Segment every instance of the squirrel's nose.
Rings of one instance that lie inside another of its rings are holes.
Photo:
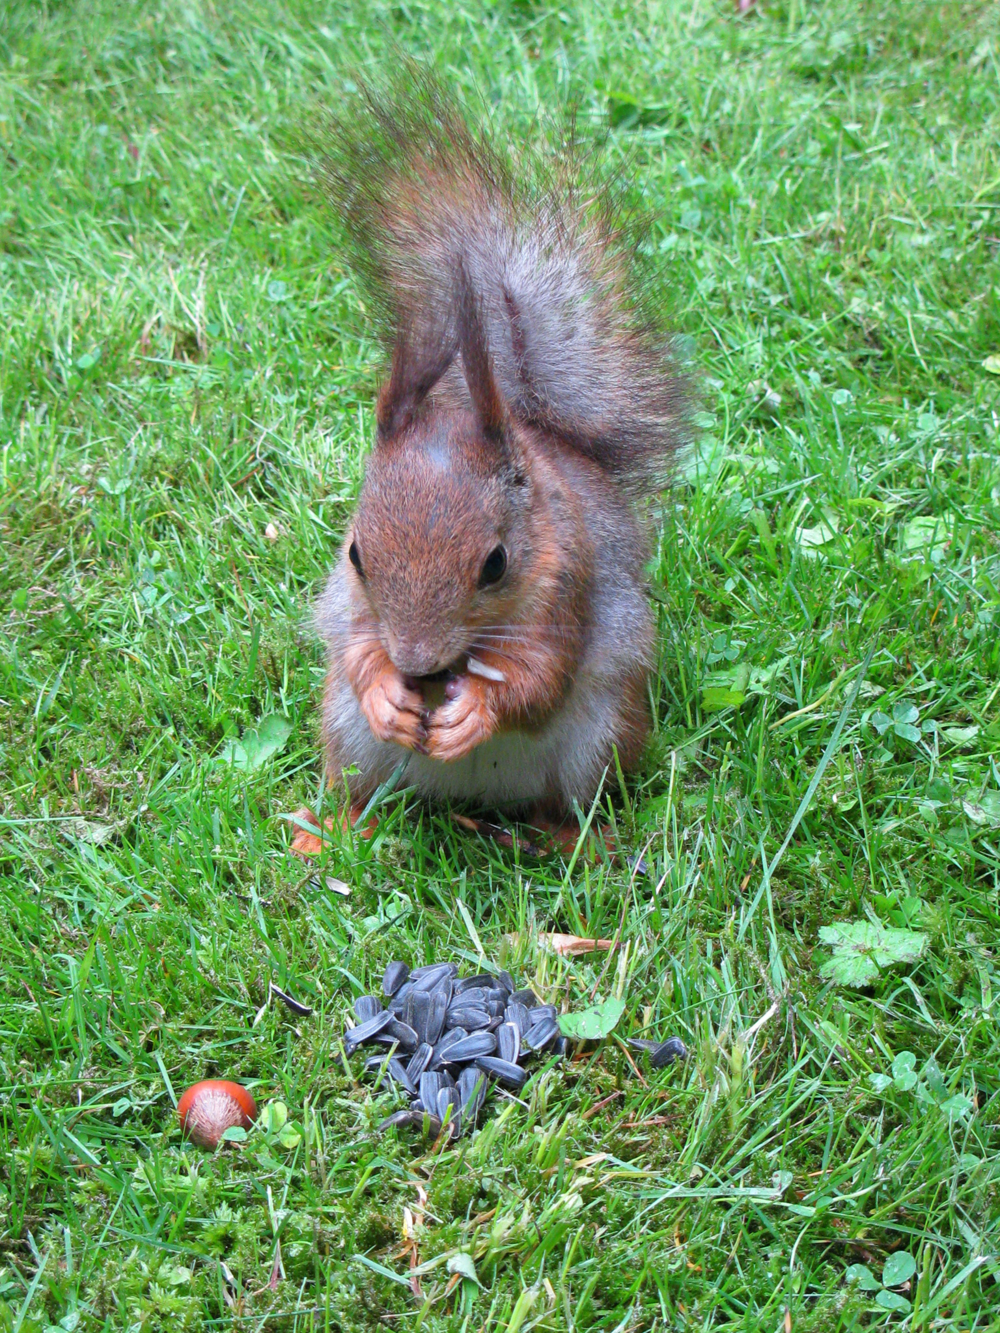
[[[436,674],[445,664],[440,661],[440,648],[419,642],[410,642],[404,639],[393,639],[388,646],[389,657],[403,676],[420,677]]]

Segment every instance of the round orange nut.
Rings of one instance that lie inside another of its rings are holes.
[[[249,1131],[257,1116],[257,1108],[253,1097],[247,1089],[232,1081],[211,1079],[199,1082],[186,1089],[178,1104],[177,1111],[182,1131],[197,1145],[212,1150],[216,1148],[226,1130],[235,1126]]]

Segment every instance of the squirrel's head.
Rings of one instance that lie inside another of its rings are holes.
[[[531,482],[510,449],[485,436],[476,412],[433,407],[390,440],[381,441],[371,456],[347,544],[349,562],[380,627],[385,648],[397,669],[406,676],[425,677],[454,666],[484,630],[499,635],[512,619],[530,557],[528,516]]]
[[[400,673],[417,678],[454,667],[484,631],[487,643],[504,634],[523,598],[523,582],[530,563],[530,479],[491,366],[478,305],[459,261],[455,308],[398,319],[391,374],[378,399],[376,445],[370,459],[346,549],[353,573],[378,622],[386,650]],[[435,395],[432,390],[448,374],[449,385]]]

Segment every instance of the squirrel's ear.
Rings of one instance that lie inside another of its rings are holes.
[[[463,264],[459,262],[459,304],[457,314],[458,348],[461,354],[464,374],[473,406],[488,438],[499,440],[503,437],[507,418],[504,402],[494,375],[480,306]]]
[[[446,371],[455,354],[455,341],[438,334],[416,338],[411,328],[399,327],[394,349],[390,377],[379,393],[376,411],[377,430],[380,438],[387,438],[409,425],[421,403]]]

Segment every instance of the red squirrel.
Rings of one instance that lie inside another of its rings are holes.
[[[346,773],[352,802],[363,802],[404,763],[401,782],[423,796],[516,812],[549,824],[593,800],[615,752],[624,771],[636,765],[651,723],[647,683],[654,655],[654,622],[645,593],[648,541],[635,504],[660,489],[687,416],[684,381],[665,342],[643,321],[633,297],[634,257],[600,201],[569,186],[525,187],[487,138],[475,135],[447,98],[426,86],[404,102],[365,95],[362,113],[335,134],[339,156],[326,177],[382,321],[390,368],[377,398],[376,433],[356,508],[315,617],[329,655],[322,725],[331,780]]]

